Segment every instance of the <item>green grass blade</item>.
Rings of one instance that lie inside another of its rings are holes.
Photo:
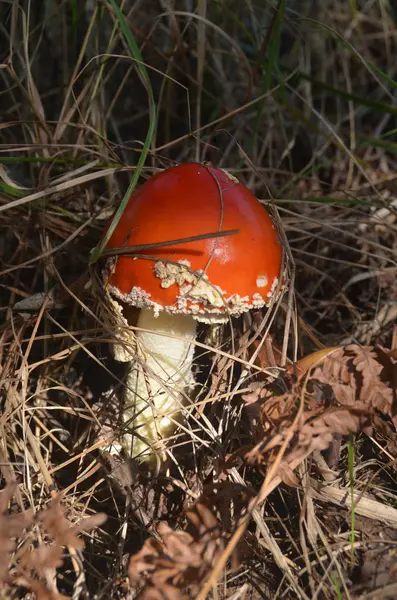
[[[113,9],[114,13],[129,49],[131,55],[136,62],[137,68],[148,95],[149,107],[149,126],[142,150],[136,168],[134,172],[129,186],[114,216],[109,228],[93,252],[90,261],[90,265],[94,264],[100,257],[103,250],[114,231],[135,188],[146,160],[155,131],[157,120],[157,111],[153,91],[146,67],[145,67],[141,53],[137,43],[133,36],[124,16],[119,7],[114,0],[109,0],[109,3]]]
[[[8,196],[12,198],[22,198],[25,194],[26,196],[26,192],[17,188],[15,188],[5,183],[0,182],[0,193],[2,193],[6,196]]]

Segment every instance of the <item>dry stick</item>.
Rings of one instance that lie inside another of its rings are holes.
[[[391,527],[397,527],[397,510],[391,506],[386,505],[365,495],[361,492],[354,492],[354,500],[355,512],[360,515],[370,519],[375,519],[382,522]],[[342,508],[351,509],[353,500],[348,490],[341,488],[337,485],[327,485],[312,478],[308,478],[312,491],[313,497],[319,500],[332,503]]]
[[[296,430],[296,427],[304,409],[304,402],[303,400],[310,370],[305,378],[305,380],[300,397],[300,405],[294,420],[278,453],[275,461],[270,468],[261,487],[257,496],[249,504],[246,514],[230,540],[225,550],[220,558],[215,565],[208,580],[204,584],[197,598],[197,600],[204,600],[211,589],[220,576],[221,572],[237,545],[249,523],[253,512],[258,506],[268,495],[272,489],[273,479],[276,471]],[[282,566],[295,589],[296,584],[288,566]],[[310,599],[305,596],[306,600]],[[304,459],[302,457],[299,462]]]
[[[83,564],[83,555],[81,551],[77,549],[73,546],[68,545],[69,554],[76,575],[76,579],[74,583],[73,588],[72,600],[78,600],[86,589],[86,581],[85,572]]]
[[[180,238],[172,240],[168,240],[163,242],[159,242],[137,245],[132,245],[114,248],[110,248],[101,252],[101,257],[103,258],[115,256],[120,256],[132,254],[139,251],[155,249],[199,241],[207,239],[223,237],[235,235],[239,233],[240,229],[231,229],[233,230],[218,231],[205,234],[201,234],[184,238]]]
[[[63,192],[68,189],[70,189],[89,182],[115,173],[116,170],[128,170],[126,169],[107,168],[96,172],[91,173],[78,177],[73,180],[69,181],[50,187],[46,189],[12,201],[0,206],[0,212],[6,211],[36,200],[41,199],[57,192]]]
[[[106,440],[100,440],[92,445],[88,448],[80,453],[74,456],[68,460],[63,462],[62,464],[52,468],[48,473],[53,474],[58,471],[64,468],[79,459],[89,454],[95,450],[109,444]]]
[[[37,426],[44,432],[45,436],[49,438],[52,442],[60,448],[67,454],[69,453],[69,449],[57,438],[53,431],[48,429],[41,419],[33,413],[32,418]],[[39,411],[42,408],[37,407]],[[44,439],[44,436],[41,437]]]
[[[79,477],[74,481],[67,487],[63,489],[63,494],[66,494],[73,489],[77,487],[83,482],[93,476],[95,473],[103,468],[102,464],[98,463],[93,467],[93,468],[83,475]],[[101,479],[95,482],[95,486],[98,487],[98,485],[106,479],[102,477]]]

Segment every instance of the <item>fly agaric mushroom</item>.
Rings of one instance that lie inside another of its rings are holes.
[[[150,455],[154,448],[163,449],[162,441],[172,430],[175,419],[194,384],[192,365],[197,322],[220,323],[254,308],[268,306],[274,297],[279,281],[282,263],[282,248],[271,218],[253,194],[232,175],[213,166],[190,163],[170,168],[155,175],[134,193],[107,245],[107,249],[178,240],[216,231],[239,230],[235,235],[184,242],[145,251],[145,257],[121,255],[110,260],[107,269],[107,289],[111,303],[117,310],[124,324],[128,325],[126,315],[130,306],[140,308],[135,337],[138,354],[144,361],[132,361],[126,383],[124,421],[133,420],[133,432],[123,437],[123,443],[132,457]],[[114,351],[118,360],[130,361],[134,358],[120,347]]]

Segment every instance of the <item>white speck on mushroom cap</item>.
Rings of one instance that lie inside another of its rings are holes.
[[[266,287],[268,284],[268,279],[266,275],[258,275],[256,279],[256,284],[258,288]]]

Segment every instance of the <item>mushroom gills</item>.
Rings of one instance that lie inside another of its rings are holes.
[[[128,432],[123,435],[122,444],[129,456],[144,458],[156,451],[164,452],[166,439],[175,429],[177,418],[194,385],[192,366],[197,323],[190,315],[170,314],[163,310],[156,318],[151,309],[141,309],[137,325],[136,337],[137,351],[137,360],[131,362],[125,383],[123,420],[128,426]]]

